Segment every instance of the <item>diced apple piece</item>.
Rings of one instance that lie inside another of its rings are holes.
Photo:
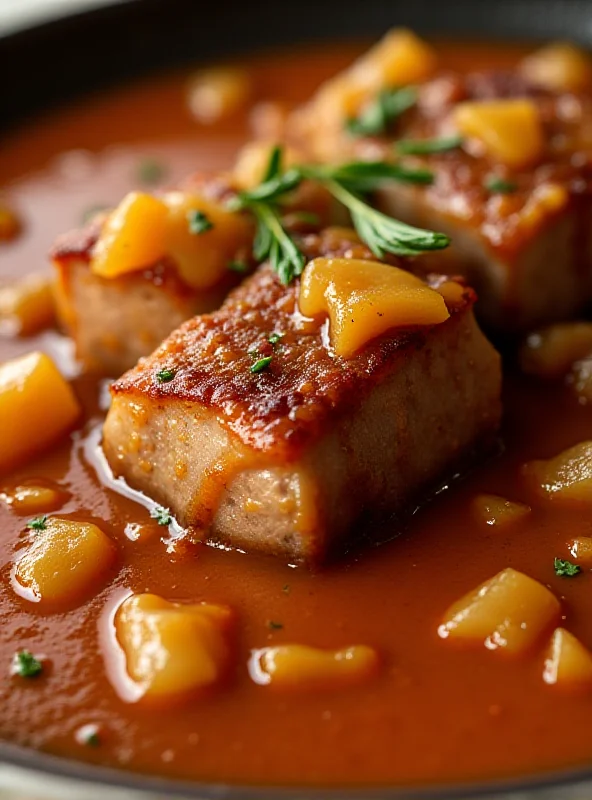
[[[63,504],[65,497],[64,493],[58,490],[47,486],[37,485],[20,485],[11,490],[4,492],[0,496],[15,512],[25,515],[33,515],[40,512],[45,512],[52,511],[58,508]]]
[[[0,326],[7,326],[16,333],[25,336],[31,335],[53,325],[55,321],[55,308],[53,290],[53,283],[50,278],[40,275],[30,275],[17,283],[0,288]]]
[[[523,467],[523,472],[529,484],[538,496],[551,500],[572,503],[592,503],[592,441],[585,441],[578,444],[562,452],[550,460],[536,460],[528,463]]]
[[[507,568],[452,605],[447,611],[438,632],[441,638],[483,645],[491,650],[500,649],[512,655],[519,655],[528,650],[556,623],[560,613],[560,602],[545,586],[520,572]]]
[[[592,63],[588,54],[581,49],[568,42],[554,42],[538,50],[524,59],[520,65],[520,70],[532,83],[557,92],[583,91],[592,84]]]
[[[528,336],[520,351],[520,364],[523,372],[547,379],[561,378],[567,374],[575,362],[587,356],[592,354],[592,323],[584,322],[572,322],[552,325],[540,331],[534,332]]]
[[[477,521],[490,526],[505,526],[521,520],[531,512],[530,506],[522,503],[509,501],[505,498],[494,495],[482,494],[474,498],[471,505],[473,515]]]
[[[562,686],[568,688],[580,687],[592,688],[592,653],[572,634],[563,628],[559,627],[554,631],[545,664],[543,675],[544,680],[547,684]]]
[[[471,139],[477,140],[487,156],[512,168],[521,169],[535,164],[540,158],[544,149],[544,136],[538,110],[534,102],[528,99],[502,99],[459,103],[454,110],[454,120],[460,134]]]
[[[568,542],[568,548],[571,555],[578,563],[581,566],[592,568],[592,537],[579,536]]]
[[[428,79],[435,69],[437,58],[433,49],[410,30],[397,28],[390,31],[364,56],[355,63],[351,70],[351,77],[356,83],[374,91],[387,87],[398,87],[422,82]]]
[[[193,116],[203,124],[211,124],[232,116],[246,105],[252,96],[253,90],[251,78],[246,70],[234,67],[214,67],[197,72],[191,79],[188,92],[188,105]]]
[[[80,414],[80,406],[71,388],[48,356],[39,352],[35,352],[0,365],[0,471],[10,468],[41,451],[69,430]]]
[[[404,270],[380,262],[338,258],[317,258],[310,262],[304,270],[300,290],[299,305],[301,313],[311,318],[328,313],[330,324],[330,339],[336,354],[345,358],[350,358],[369,341],[395,327],[438,324],[448,319],[449,313],[442,295],[427,285],[418,277]]]
[[[228,273],[228,267],[231,261],[237,258],[240,251],[250,248],[253,235],[253,227],[250,219],[245,215],[228,211],[219,204],[196,195],[179,192],[172,192],[165,195],[163,200],[167,208],[165,247],[167,255],[171,257],[183,281],[195,289],[209,289],[221,281]],[[196,217],[204,221],[203,230],[199,232],[199,225],[191,221]]]
[[[128,675],[136,685],[141,697],[166,700],[178,699],[213,686],[223,678],[229,665],[230,657],[229,634],[233,616],[229,607],[210,604],[185,605],[169,602],[154,594],[131,595],[121,605],[116,616],[116,628],[118,640],[125,654]]]
[[[106,279],[143,269],[156,263],[165,256],[165,240],[167,217],[167,206],[160,200],[142,192],[131,192],[107,218],[103,225],[101,233],[95,246],[91,263],[91,268],[94,273]]]
[[[16,563],[14,573],[15,582],[23,589],[23,596],[42,605],[70,607],[93,594],[101,580],[105,578],[113,564],[116,556],[116,549],[110,538],[96,525],[69,519],[50,518],[42,521],[34,531],[32,542]]]
[[[358,645],[339,650],[326,650],[298,644],[290,644],[281,646],[264,648],[253,652],[250,664],[250,672],[253,679],[261,685],[270,685],[281,689],[294,690],[338,689],[368,680],[377,673],[379,665],[379,657],[374,649],[364,645]]]

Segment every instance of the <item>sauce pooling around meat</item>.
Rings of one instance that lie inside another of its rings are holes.
[[[73,433],[43,455],[2,476],[0,510],[0,667],[1,739],[92,763],[193,780],[310,785],[422,784],[499,778],[585,765],[592,757],[588,733],[592,693],[586,683],[566,686],[556,679],[570,669],[586,675],[585,648],[592,648],[592,577],[583,544],[591,537],[585,481],[578,497],[548,499],[548,466],[525,463],[548,459],[592,437],[592,415],[569,388],[507,373],[505,393],[504,452],[437,497],[401,529],[385,523],[379,537],[393,541],[358,552],[313,573],[261,557],[184,543],[164,508],[150,511],[110,482],[98,442],[105,413],[106,383],[82,374],[72,358],[68,340],[53,331],[35,337],[0,339],[2,362],[39,348],[51,355],[71,382],[83,410]],[[195,169],[227,168],[254,123],[264,125],[271,107],[249,105],[231,119],[209,126],[199,126],[186,107],[187,75],[172,75],[100,97],[9,136],[0,152],[1,196],[21,220],[21,235],[0,245],[0,272],[3,280],[43,269],[47,251],[57,233],[77,225],[92,207],[116,204],[129,189],[174,182]],[[318,48],[246,63],[256,102],[271,100],[290,106],[304,101],[322,81],[347,65],[362,47]],[[511,628],[492,630],[491,647],[474,646],[459,623],[457,600],[477,617],[471,592],[493,578],[500,598],[519,590],[534,610],[533,624],[549,628],[531,642]],[[147,624],[157,628],[172,653],[183,630],[204,646],[191,649],[188,672],[158,679],[135,660],[129,641],[140,642]],[[38,552],[46,536],[57,542],[75,522],[83,522],[75,593],[67,594],[39,567]],[[513,65],[521,49],[443,45],[443,64],[459,69]],[[581,450],[558,465],[562,473],[587,454]],[[497,645],[502,635],[512,642],[512,654]],[[302,685],[301,676],[314,673],[319,682]],[[35,602],[39,585],[51,602]]]

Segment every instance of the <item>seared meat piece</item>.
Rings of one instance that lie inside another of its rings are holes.
[[[112,386],[112,405],[105,423],[103,449],[115,474],[169,509],[196,538],[309,563],[318,562],[351,535],[356,540],[356,520],[407,510],[491,440],[500,420],[500,365],[498,355],[478,328],[473,315],[474,292],[462,282],[430,275],[429,285],[440,288],[451,316],[440,324],[391,330],[369,342],[350,359],[336,356],[326,344],[326,325],[298,314],[299,282],[284,287],[268,266],[263,266],[228,298],[219,311],[187,321],[152,354]],[[373,259],[366,247],[330,228],[321,235],[309,236],[301,243],[309,258],[320,256]],[[259,359],[272,356],[267,368],[257,371]]]
[[[168,334],[190,316],[216,309],[243,276],[225,267],[234,258],[250,266],[251,227],[242,219],[237,219],[236,229],[230,229],[230,214],[223,221],[229,244],[216,232],[213,241],[186,233],[183,241],[183,228],[188,229],[189,221],[183,217],[191,213],[182,206],[184,198],[204,198],[204,202],[215,209],[232,191],[224,178],[203,178],[198,176],[188,180],[178,192],[169,194],[178,208],[172,234],[163,228],[161,238],[169,237],[184,262],[184,275],[173,254],[159,253],[157,248],[146,248],[147,260],[138,262],[145,268],[124,269],[108,274],[95,269],[94,259],[109,220],[109,215],[99,215],[82,229],[67,233],[58,239],[50,254],[57,273],[57,298],[60,321],[74,340],[78,356],[88,370],[119,375],[157,347]],[[117,229],[130,228],[128,238],[133,245],[138,240],[150,240],[158,221],[140,216],[151,212],[154,204],[162,205],[162,216],[168,212],[159,200],[141,195],[136,197],[135,210],[120,213]],[[205,268],[213,277],[205,281],[199,281],[200,270]],[[129,245],[127,240],[122,247],[115,243],[124,256]],[[125,207],[130,194],[114,214]],[[197,281],[190,281],[193,273],[198,277]]]
[[[408,223],[441,231],[452,237],[451,249],[423,262],[430,269],[461,271],[480,296],[475,312],[490,329],[513,333],[574,316],[592,297],[592,145],[592,112],[591,69],[582,53],[577,60],[581,74],[574,75],[573,54],[557,53],[549,69],[548,55],[536,54],[512,70],[476,73],[465,75],[436,71],[433,59],[415,42],[412,58],[402,67],[398,55],[411,46],[402,34],[392,34],[347,71],[320,89],[317,96],[295,114],[291,126],[293,140],[309,147],[310,156],[339,162],[355,158],[374,160],[398,158],[403,164],[430,169],[434,176],[432,185],[415,185],[392,182],[381,191],[376,202],[385,211]],[[372,135],[348,132],[347,119],[365,112],[383,88],[414,83],[417,100],[412,107],[393,117],[386,127]],[[446,151],[421,153],[397,143],[441,140],[460,133],[461,144]],[[420,63],[424,63],[424,75],[418,78],[409,73],[411,63],[416,74]],[[546,69],[533,69],[533,64],[547,65]]]

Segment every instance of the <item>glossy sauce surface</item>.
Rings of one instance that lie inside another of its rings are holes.
[[[100,437],[102,385],[78,374],[66,341],[53,332],[32,340],[0,340],[0,360],[40,347],[55,356],[84,404],[85,420],[67,441],[0,481],[6,489],[26,481],[58,484],[68,495],[60,515],[98,523],[117,544],[118,560],[102,592],[78,607],[59,613],[45,612],[15,592],[11,565],[27,541],[26,520],[0,502],[0,736],[5,740],[100,764],[197,780],[279,784],[342,785],[417,784],[502,777],[586,764],[592,759],[589,731],[592,694],[567,694],[543,682],[544,644],[526,658],[512,660],[497,652],[456,646],[439,638],[436,630],[448,605],[509,565],[546,584],[561,599],[565,626],[592,648],[592,575],[588,569],[572,580],[555,576],[553,558],[570,558],[566,542],[578,535],[592,536],[592,523],[585,508],[564,509],[532,498],[521,478],[521,464],[532,458],[546,458],[592,435],[592,412],[566,391],[507,376],[503,454],[483,465],[419,512],[397,538],[383,546],[355,553],[315,574],[261,558],[204,547],[188,550],[177,546],[141,505],[101,484]],[[250,131],[246,117],[212,128],[199,128],[186,110],[185,75],[175,74],[89,100],[10,135],[0,150],[0,184],[25,221],[23,237],[0,249],[1,279],[45,268],[45,255],[55,235],[78,224],[88,207],[116,202],[137,180],[138,165],[145,156],[164,162],[169,183],[198,168],[225,168]],[[219,692],[174,708],[127,702],[113,643],[113,611],[127,594],[146,590],[172,601],[226,603],[236,611],[238,636],[233,673]],[[383,666],[377,679],[340,691],[282,692],[254,683],[247,668],[252,649],[289,642],[335,648],[364,643],[378,649]],[[249,64],[260,98],[297,102],[364,48],[340,46],[260,58]],[[497,529],[475,521],[470,502],[481,491],[532,504],[532,514],[509,528]],[[447,64],[472,68],[513,62],[520,50],[451,45],[443,48]],[[13,653],[22,647],[47,657],[45,674],[28,682],[8,674]],[[100,726],[100,746],[80,745],[75,732],[88,723]]]

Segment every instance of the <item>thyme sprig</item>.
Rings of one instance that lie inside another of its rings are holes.
[[[433,174],[425,168],[412,168],[396,163],[379,161],[371,162],[352,162],[337,166],[317,165],[302,165],[283,172],[282,167],[282,149],[276,146],[271,154],[263,182],[251,190],[241,192],[229,202],[230,209],[251,211],[257,222],[253,251],[256,261],[268,260],[284,284],[288,284],[303,271],[306,258],[282,222],[281,202],[305,180],[313,181],[321,185],[350,212],[354,226],[361,238],[378,258],[383,258],[388,253],[403,256],[413,256],[422,252],[446,248],[450,239],[444,234],[413,227],[382,213],[367,202],[365,195],[389,181],[424,184],[433,182]]]

